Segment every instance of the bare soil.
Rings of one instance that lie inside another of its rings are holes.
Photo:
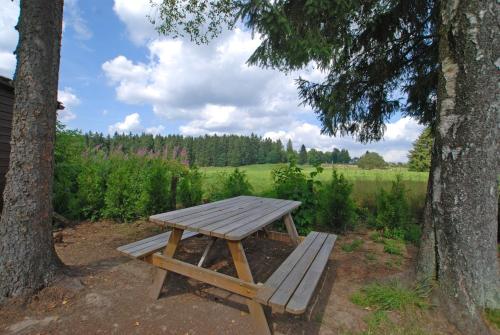
[[[62,241],[56,244],[57,252],[66,266],[65,275],[53,285],[44,289],[29,302],[22,303],[14,301],[0,309],[0,333],[15,334],[254,334],[252,323],[242,298],[174,274],[169,274],[169,280],[161,299],[154,301],[148,297],[147,290],[152,278],[153,268],[144,262],[129,259],[116,251],[117,247],[161,232],[160,228],[148,222],[137,222],[133,224],[118,224],[110,222],[84,223],[62,230]],[[351,295],[367,283],[388,280],[411,281],[415,249],[408,246],[403,256],[390,255],[383,252],[383,246],[370,240],[368,230],[340,236],[311,307],[305,315],[298,317],[287,315],[275,315],[265,309],[275,334],[356,334],[367,329],[366,320],[373,311],[354,305],[350,300]],[[252,237],[243,242],[256,282],[264,282],[293,249],[289,244]],[[416,311],[411,320],[427,334],[456,334],[436,305],[430,309]],[[227,274],[235,274],[226,245],[219,240],[212,250],[206,266]],[[207,237],[195,237],[184,241],[177,257],[195,264],[209,241]],[[364,244],[357,250],[350,253],[342,251],[341,245],[357,238],[364,239]],[[397,323],[407,322],[407,317],[391,311],[391,320]]]

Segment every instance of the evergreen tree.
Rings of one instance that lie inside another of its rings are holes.
[[[298,163],[301,164],[306,164],[308,161],[308,156],[306,148],[304,144],[302,144],[300,148],[299,155]]]
[[[408,157],[408,170],[411,171],[427,172],[430,170],[431,160],[431,154],[433,143],[433,139],[432,134],[430,128],[426,128],[419,137],[413,144],[413,147],[410,151]]]

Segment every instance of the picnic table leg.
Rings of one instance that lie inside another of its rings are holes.
[[[171,233],[167,244],[163,252],[163,256],[173,257],[183,234],[183,230],[174,227]],[[161,293],[161,290],[165,281],[167,275],[167,271],[162,269],[156,269],[156,274],[155,272],[153,283],[150,289],[150,296],[154,299],[158,299]]]
[[[287,231],[292,241],[296,246],[300,244],[300,239],[298,234],[292,217],[290,213],[287,213],[283,218]]]
[[[213,236],[209,243],[205,249],[199,262],[197,266],[200,267],[201,267],[206,260],[209,252],[215,242],[217,238]]]
[[[231,253],[239,279],[249,282],[254,283],[253,277],[251,273],[247,259],[241,241],[227,241],[229,249]],[[257,329],[256,334],[271,334],[269,327],[262,305],[251,299],[247,299],[247,304],[250,314],[253,318]]]

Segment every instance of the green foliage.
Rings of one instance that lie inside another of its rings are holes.
[[[362,169],[368,169],[366,170],[375,169],[382,169],[387,168],[387,164],[383,158],[382,156],[375,152],[371,152],[367,151],[366,153],[361,156],[357,162],[357,166]]]
[[[319,202],[318,211],[319,223],[337,230],[345,230],[353,227],[357,218],[355,204],[351,196],[352,190],[352,184],[345,179],[343,175],[338,173],[334,168],[332,171],[332,180],[324,186],[319,194]]]
[[[177,173],[176,165],[175,162],[169,163],[159,158],[144,160],[144,166],[141,175],[140,196],[137,205],[137,215],[144,216],[154,213],[160,213],[168,210],[172,210],[169,205],[171,204],[170,197],[170,181],[173,174]]]
[[[378,310],[383,310],[387,311],[396,310],[402,310],[408,307],[414,306],[420,308],[426,308],[429,306],[426,299],[429,293],[428,287],[423,287],[417,286],[411,289],[405,288],[395,281],[387,284],[374,283],[366,286],[351,296],[351,301],[355,304],[364,307],[369,307]]]
[[[402,181],[402,177],[398,174],[395,181],[393,181],[391,190],[387,192],[383,189],[379,191],[377,206],[375,221],[376,228],[383,230],[392,237],[401,238],[407,238],[415,239],[417,234],[415,226],[411,224],[411,217],[406,195],[406,190]]]
[[[304,165],[302,164],[306,164],[308,161],[308,154],[306,148],[304,144],[302,144],[300,148],[299,154],[298,163]]]
[[[363,245],[364,241],[361,239],[356,239],[349,243],[343,244],[341,248],[344,251],[349,253],[357,250]]]
[[[314,178],[323,171],[319,165],[311,172],[307,175],[303,173],[303,169],[297,166],[295,162],[291,161],[288,165],[275,168],[271,172],[273,180],[274,192],[277,198],[284,199],[301,201],[302,204],[294,215],[294,219],[297,229],[300,234],[307,234],[312,228],[315,222],[317,205],[317,195],[316,197],[317,188],[322,184]]]
[[[213,0],[209,1],[199,0],[178,0],[176,1],[165,1],[161,2],[153,1],[151,3],[153,7],[157,9],[156,16],[150,17],[150,21],[154,24],[157,31],[161,34],[168,35],[174,38],[187,36],[193,41],[198,44],[203,43],[207,43],[212,39],[216,37],[225,29],[230,29],[234,26],[237,13],[236,1],[230,0]]]
[[[210,200],[220,200],[232,197],[243,195],[252,195],[252,187],[249,182],[246,173],[236,168],[230,174],[224,173],[219,173],[217,177],[217,182],[212,185],[210,192]]]
[[[428,172],[430,170],[431,160],[431,154],[433,143],[433,139],[430,127],[427,127],[413,144],[413,147],[410,151],[408,157],[408,171]]]
[[[389,239],[385,239],[383,243],[384,245],[384,252],[394,255],[403,255],[403,248],[404,246],[402,242],[397,240]]]
[[[485,315],[487,320],[491,323],[500,331],[500,309],[491,309],[487,308],[485,311]]]
[[[202,187],[202,180],[203,176],[197,168],[193,168],[184,172],[180,181],[179,190],[177,194],[180,201],[184,207],[189,207],[197,205],[201,203],[203,194]]]
[[[107,178],[107,188],[104,197],[105,207],[103,213],[106,218],[116,219],[122,221],[128,221],[133,220],[139,217],[141,213],[139,206],[139,201],[141,198],[141,184],[144,173],[142,163],[136,158],[129,158],[115,157],[111,159],[110,164],[112,167]]]
[[[67,130],[64,125],[58,122],[56,129],[56,139],[54,151],[55,166],[54,171],[53,201],[55,212],[71,219],[78,218],[79,205],[77,197],[75,195],[78,190],[77,176],[79,175],[82,169],[81,164],[81,158],[84,148],[84,139],[80,132],[73,130]]]
[[[109,161],[104,158],[102,154],[97,154],[82,160],[82,168],[81,173],[77,176],[78,190],[77,196],[80,204],[80,209],[79,216],[82,218],[87,218],[92,220],[96,220],[102,217],[105,204],[104,200],[107,189],[107,181],[111,166]]]
[[[412,116],[422,123],[429,123],[435,119],[436,102],[438,51],[437,44],[438,1],[326,1],[244,1],[240,3],[242,19],[249,29],[260,34],[262,41],[249,60],[250,64],[287,71],[303,68],[312,62],[327,73],[322,82],[311,82],[302,78],[298,80],[299,93],[304,104],[310,105],[321,121],[325,134],[356,134],[358,139],[364,142],[381,139],[385,130],[384,122],[399,111]],[[402,95],[402,99],[394,99],[395,95]]]

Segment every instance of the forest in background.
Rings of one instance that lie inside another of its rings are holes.
[[[74,131],[73,135],[81,137],[82,145],[86,151],[100,151],[107,154],[120,152],[126,154],[152,154],[169,159],[180,160],[192,166],[238,166],[254,164],[277,163],[288,162],[293,156],[301,164],[320,164],[324,163],[347,164],[352,161],[348,150],[344,149],[332,148],[332,151],[324,152],[314,149],[307,151],[303,144],[298,152],[293,149],[293,144],[290,139],[285,146],[280,139],[274,140],[253,134],[248,136],[236,135],[207,135],[198,137],[175,135],[131,134],[117,134],[104,136],[102,133],[90,132],[82,134]]]

